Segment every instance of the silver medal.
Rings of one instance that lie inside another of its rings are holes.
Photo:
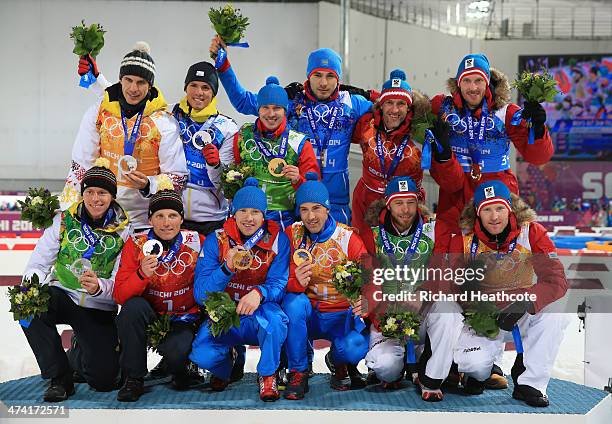
[[[162,243],[158,240],[154,239],[151,239],[144,243],[144,244],[142,248],[143,253],[145,256],[154,255],[158,258],[162,255],[163,251],[163,247]]]
[[[128,173],[133,171],[137,169],[137,161],[133,156],[129,155],[124,155],[119,159],[118,164],[118,168],[124,173]]]
[[[204,130],[200,130],[193,135],[192,139],[192,143],[196,149],[201,150],[207,145],[212,143],[212,139],[211,134]]]

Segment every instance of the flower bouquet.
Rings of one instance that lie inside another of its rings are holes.
[[[236,305],[227,292],[206,292],[207,298],[204,303],[204,306],[207,312],[211,322],[210,328],[211,334],[215,337],[227,332],[234,327],[240,327],[240,318],[236,311]]]
[[[42,188],[29,188],[25,201],[17,201],[22,211],[22,219],[31,222],[34,228],[45,229],[52,225],[54,215],[60,207],[58,196],[51,194],[49,190]]]

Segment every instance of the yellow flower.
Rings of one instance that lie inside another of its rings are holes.
[[[25,297],[24,293],[20,292],[22,293],[18,293],[15,297],[15,302],[18,304],[22,304],[25,299]]]
[[[174,186],[169,176],[165,174],[161,174],[156,176],[157,184],[157,191],[166,190],[174,190]]]
[[[43,199],[39,196],[37,196],[33,198],[31,202],[31,206],[36,206],[40,204],[43,204]]]
[[[414,333],[414,329],[410,328],[406,328],[404,331],[404,334],[407,336],[412,336]]]
[[[110,169],[110,161],[106,158],[102,157],[98,157],[100,158],[97,158],[94,164],[95,167],[101,167],[105,168]]]

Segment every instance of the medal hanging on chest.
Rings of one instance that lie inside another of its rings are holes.
[[[253,261],[253,255],[250,250],[261,240],[265,233],[265,229],[262,225],[242,246],[243,250],[239,250],[233,257],[232,262],[233,267],[238,270],[245,270],[250,268]],[[231,249],[232,248],[238,245],[230,238],[229,241]]]
[[[128,127],[127,120],[122,110],[121,116],[124,135],[124,155],[118,160],[118,167],[121,172],[125,174],[136,170],[138,164],[136,159],[133,154],[138,136],[144,110],[141,110],[138,114],[130,135],[128,137]]]
[[[481,150],[485,137],[486,127],[488,114],[487,111],[487,104],[486,99],[483,102],[481,109],[481,116],[478,131],[478,136],[475,138],[474,129],[474,124],[471,112],[467,107],[465,119],[467,124],[469,138],[468,145],[471,159],[470,174],[471,178],[475,181],[479,181],[482,177],[481,172]]]
[[[253,135],[254,141],[257,147],[265,159],[268,163],[268,170],[271,175],[275,177],[279,177],[283,176],[282,172],[287,163],[285,159],[288,143],[288,130],[286,127],[281,137],[278,154],[275,154],[262,142],[260,133],[257,128],[254,128]]]
[[[306,229],[304,227],[304,235],[300,244],[294,252],[292,257],[295,264],[299,267],[302,263],[307,262],[314,263],[314,258],[312,252],[314,248],[317,243],[318,237],[314,240],[308,248],[306,248],[308,236]]]

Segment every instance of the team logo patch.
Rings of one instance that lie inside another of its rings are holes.
[[[399,191],[402,192],[407,192],[409,191],[408,186],[408,182],[406,181],[399,181]]]
[[[495,197],[495,194],[494,187],[490,186],[491,187],[486,187],[484,190],[485,198],[488,199]]]
[[[328,59],[322,59],[321,62],[322,65],[328,65],[329,63]]]
[[[397,78],[393,78],[395,79],[392,79],[391,86],[394,87],[400,87],[401,85],[401,79]]]
[[[474,67],[474,60],[473,58],[469,58],[465,60],[465,69],[468,69]]]
[[[200,70],[199,70],[197,71],[196,72],[196,76],[201,77],[205,76],[205,72]]]

